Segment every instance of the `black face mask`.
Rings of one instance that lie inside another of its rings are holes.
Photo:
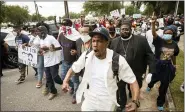
[[[113,36],[115,35],[115,32],[110,32],[110,35]]]
[[[47,34],[43,32],[41,32],[39,36],[41,39],[45,39]]]

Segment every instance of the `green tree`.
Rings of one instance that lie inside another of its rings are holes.
[[[139,9],[142,4],[146,5],[147,8],[149,6],[150,8],[153,7],[153,11],[151,12],[155,11],[156,15],[170,14],[168,13],[174,14],[176,5],[176,1],[140,1],[134,2],[133,0],[132,4],[136,5]],[[184,13],[184,1],[179,1],[179,6],[178,13]],[[147,12],[146,10],[145,12]]]
[[[35,13],[31,15],[31,21],[34,22],[38,22],[40,21],[38,20],[43,21],[47,20],[47,18],[42,16],[43,15],[38,14],[40,15],[38,15]]]
[[[6,22],[10,22],[14,24],[15,25],[21,25],[28,21],[29,21],[29,13],[27,5],[26,7],[21,7],[17,5],[16,6],[6,5],[5,8],[5,20]]]
[[[55,19],[55,16],[50,16],[46,18],[48,19],[46,20],[50,20],[48,21],[53,20]]]
[[[4,1],[0,1],[0,9],[1,7],[0,11],[1,15],[0,13],[0,24],[4,21],[5,17],[5,2]]]
[[[81,13],[80,15],[80,13],[69,12],[70,19],[76,19],[80,18]],[[65,14],[64,16],[61,18],[65,18]]]
[[[149,6],[148,4],[142,14],[144,15],[151,16],[154,10],[153,5],[149,4]]]
[[[118,9],[122,8],[121,2],[119,1],[86,1],[83,5],[84,10],[85,14],[92,13],[90,14],[94,13],[96,17],[97,16],[101,16],[105,14],[108,15],[110,15],[110,12],[116,9]]]
[[[139,14],[140,12],[140,10],[136,7],[133,6],[135,5],[130,5],[125,7],[125,11],[126,15],[128,15]]]

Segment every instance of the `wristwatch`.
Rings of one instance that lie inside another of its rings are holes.
[[[140,106],[140,104],[139,100],[132,100],[132,102],[136,104],[137,108],[141,107]]]

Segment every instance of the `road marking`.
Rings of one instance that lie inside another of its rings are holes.
[[[14,70],[5,70],[1,72],[3,73],[7,73],[11,72],[18,71],[17,69],[12,69]]]

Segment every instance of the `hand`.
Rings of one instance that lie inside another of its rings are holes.
[[[55,47],[52,43],[50,47],[49,48],[49,49],[51,52],[55,50]]]
[[[26,45],[24,44],[22,44],[22,48],[24,49]]]
[[[62,91],[63,89],[64,93],[67,93],[70,89],[69,88],[69,84],[68,83],[64,81],[62,87]]]
[[[71,55],[76,55],[78,53],[76,52],[78,51],[74,50],[69,51],[71,52]]]
[[[152,78],[152,74],[150,72],[148,75],[147,73],[146,79],[145,79],[148,85],[150,83]]]
[[[50,49],[46,46],[43,46],[41,49],[45,51]]]
[[[135,103],[131,102],[129,103],[125,106],[125,111],[131,112],[132,111],[136,111],[137,109],[137,105]]]

